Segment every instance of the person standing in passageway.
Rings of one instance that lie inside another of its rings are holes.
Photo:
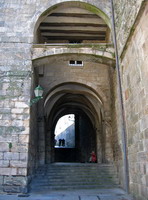
[[[97,161],[96,155],[94,151],[92,151],[91,154],[90,161],[88,162],[94,163],[98,162]]]
[[[63,145],[62,144],[62,139],[59,139],[59,146]]]
[[[65,146],[65,139],[62,139],[62,146]]]

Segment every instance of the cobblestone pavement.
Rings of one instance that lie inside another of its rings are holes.
[[[0,200],[134,200],[121,189],[115,188],[117,189],[104,189],[78,190],[59,191],[44,191],[41,193],[37,193],[20,194],[16,195],[12,194],[0,194]]]

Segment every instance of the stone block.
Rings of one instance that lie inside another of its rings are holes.
[[[24,120],[23,123],[24,127],[29,127],[30,123],[30,122],[29,118],[28,120]]]
[[[12,134],[13,135],[8,134],[4,134],[6,135],[0,136],[0,150],[1,148],[1,143],[5,143],[6,144],[4,149],[3,147],[2,150],[3,151],[10,151],[6,148],[8,147],[9,149],[9,143],[12,142],[16,142],[14,143],[18,142],[18,135]]]
[[[5,142],[0,142],[0,152],[5,152],[9,151],[9,144]]]
[[[144,149],[147,153],[148,151],[148,139],[145,139],[144,142]]]
[[[27,192],[27,188],[26,187],[18,186],[10,186],[4,185],[3,187],[3,191],[9,193],[26,193]]]
[[[13,175],[17,175],[17,168],[7,168],[9,167],[5,168],[1,168],[0,166],[0,175],[6,175],[10,176]]]
[[[4,167],[9,167],[9,161],[5,160],[0,160],[0,167],[6,168]]]
[[[9,108],[1,108],[0,111],[0,113],[4,114],[5,113],[10,113],[11,111],[11,109]]]
[[[0,126],[11,126],[12,121],[10,120],[0,120]]]
[[[20,161],[15,161],[11,160],[10,163],[10,167],[21,167],[19,168],[23,167],[23,168],[27,167],[27,161],[22,161],[18,160]]]
[[[18,168],[18,172],[17,170],[18,174],[18,175],[27,176],[27,168]]]
[[[0,176],[0,185],[2,185],[3,184],[4,176]]]
[[[15,102],[15,107],[18,108],[27,108],[29,106],[24,102]]]
[[[23,114],[24,110],[25,109],[19,108],[13,108],[12,110],[11,108],[11,113],[14,114]]]
[[[4,153],[0,152],[0,160],[3,159],[3,154]]]
[[[13,145],[11,149],[11,152],[17,152],[24,153],[28,152],[28,143],[23,144],[21,143],[13,143]]]
[[[24,135],[19,135],[19,142],[22,143],[29,143],[29,135],[27,134],[22,134]]]
[[[4,176],[4,185],[13,186],[26,186],[27,184],[27,177],[21,176]]]
[[[20,153],[20,160],[22,160],[27,161],[28,159],[28,153]]]
[[[19,160],[19,153],[13,152],[4,152],[4,160]]]

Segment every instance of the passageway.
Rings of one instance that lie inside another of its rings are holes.
[[[101,142],[103,141],[103,131],[101,136],[97,135],[97,127],[101,128],[102,124],[101,119],[102,115],[101,112],[101,105],[98,98],[96,101],[96,97],[97,96],[93,97],[93,93],[90,89],[85,86],[75,83],[67,83],[56,87],[51,93],[51,90],[47,97],[47,101],[45,101],[46,113],[46,137],[52,140],[46,140],[46,149],[49,149],[46,152],[46,163],[53,162],[89,162],[89,159],[91,151],[95,151],[98,156],[98,161],[101,162],[101,158],[103,161],[103,146]],[[55,148],[55,128],[58,121],[63,115],[74,114],[75,118],[75,144],[73,148],[59,147],[61,148]],[[91,100],[89,95],[92,95]],[[98,142],[96,141],[98,137]]]
[[[57,182],[63,180],[64,173],[65,183],[64,188],[72,187],[79,188],[80,185],[82,188],[106,186],[109,182],[109,188],[115,185],[119,182],[116,178],[116,172],[110,164],[113,160],[113,151],[111,121],[111,111],[112,97],[111,93],[112,87],[112,77],[114,61],[112,45],[109,44],[111,41],[109,25],[107,18],[98,8],[93,14],[91,5],[73,2],[69,2],[61,4],[45,13],[38,21],[36,29],[36,33],[33,48],[32,54],[33,62],[33,84],[40,84],[44,90],[44,94],[43,98],[36,107],[37,119],[37,137],[34,135],[31,140],[31,143],[34,147],[34,141],[37,141],[37,150],[35,160],[37,167],[35,183],[32,184],[32,190],[34,186],[42,189],[43,184],[46,188],[56,187],[63,187]],[[56,128],[59,122],[62,118],[73,114],[74,124],[62,130],[57,137],[56,133]],[[105,182],[101,182],[102,177],[95,178],[98,174],[99,163],[100,165],[100,175],[105,168],[107,176]],[[96,164],[89,163],[92,150],[96,155]],[[44,175],[42,182],[38,184],[38,180],[41,174]],[[113,171],[113,180],[109,179],[110,170]],[[86,184],[82,183],[81,178],[89,180]],[[59,168],[55,171],[57,162],[61,164]],[[67,184],[67,179],[70,177],[71,184]],[[80,173],[78,169],[84,170],[84,174]],[[54,183],[51,182],[52,177]],[[58,175],[58,180],[55,179]],[[75,176],[73,174],[74,170]]]

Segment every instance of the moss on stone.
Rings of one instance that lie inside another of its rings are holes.
[[[55,5],[51,7],[42,13],[40,17],[42,17],[46,16],[53,10],[54,10],[58,8],[58,5]]]

